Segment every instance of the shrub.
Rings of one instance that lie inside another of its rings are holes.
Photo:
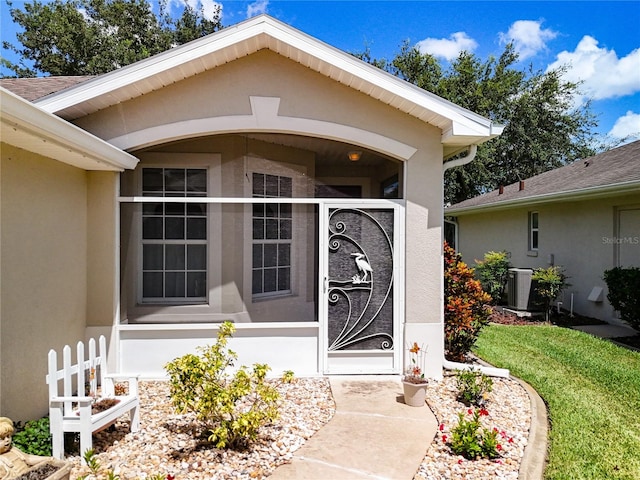
[[[485,428],[481,424],[480,417],[489,415],[487,409],[468,409],[467,414],[459,412],[459,421],[457,426],[452,429],[451,448],[456,455],[461,455],[468,459],[487,458],[492,459],[497,458],[502,447],[499,443],[498,438],[498,430]]]
[[[461,260],[461,256],[445,242],[444,249],[444,283],[445,309],[444,313],[445,327],[445,351],[447,359],[455,361],[464,361],[468,352],[474,344],[481,330],[488,322],[491,311],[489,305],[491,298],[482,288],[480,282],[474,278],[474,270],[470,268]]]
[[[201,355],[187,354],[168,363],[165,368],[170,377],[170,394],[172,402],[179,413],[193,412],[209,433],[209,440],[219,448],[242,448],[257,438],[259,428],[276,419],[278,415],[276,403],[279,397],[276,388],[265,381],[266,375],[270,368],[265,364],[255,364],[251,371],[242,365],[233,375],[228,372],[238,357],[235,353],[227,348],[228,339],[236,329],[231,322],[224,322],[220,327],[216,343],[200,349]],[[291,380],[289,373],[286,379]]]
[[[636,267],[625,268],[618,267],[604,271],[604,279],[608,288],[607,298],[615,310],[619,312],[621,318],[635,328],[640,330],[640,268]]]
[[[508,278],[508,271],[510,267],[509,253],[505,251],[496,252],[490,251],[484,254],[483,261],[475,260],[477,265],[475,270],[477,277],[480,281],[484,290],[492,297],[492,303],[497,304],[501,301]]]
[[[41,456],[52,456],[52,439],[49,427],[50,422],[48,417],[44,417],[37,420],[33,420],[27,421],[23,429],[17,425],[16,432],[13,436],[13,444],[18,448],[25,453]]]
[[[547,268],[541,268],[535,269],[531,277],[535,284],[535,292],[542,301],[544,306],[545,319],[548,323],[551,304],[568,284],[566,282],[567,278],[561,267],[555,266],[551,266]]]
[[[456,385],[458,389],[458,399],[467,405],[477,405],[484,404],[486,395],[492,391],[493,382],[491,378],[482,373],[478,370],[471,369],[469,370],[461,370],[456,373]]]

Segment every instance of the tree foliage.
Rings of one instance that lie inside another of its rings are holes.
[[[446,359],[454,361],[465,361],[481,330],[488,323],[491,312],[489,305],[491,298],[482,288],[480,282],[474,278],[474,270],[465,264],[458,253],[445,242],[444,247],[444,321],[445,351]]]
[[[368,51],[357,56],[411,83],[505,126],[502,136],[480,145],[475,161],[466,165],[448,170],[445,174],[445,202],[456,203],[494,189],[563,165],[574,160],[592,155],[607,145],[596,146],[593,130],[597,123],[588,103],[576,108],[572,100],[580,85],[563,80],[563,69],[546,72],[517,68],[518,55],[510,43],[499,56],[482,60],[472,53],[464,51],[445,68],[434,56],[422,53],[406,41],[392,61],[372,59]]]
[[[95,75],[105,73],[135,62],[220,29],[220,10],[211,21],[204,17],[202,12],[186,6],[179,18],[173,19],[169,13],[166,0],[161,2],[159,15],[154,13],[148,0],[58,0],[45,4],[35,0],[22,4],[24,9],[17,8],[8,0],[11,17],[23,30],[16,35],[21,46],[16,46],[8,42],[3,42],[3,47],[18,54],[21,60],[19,65],[2,58],[2,64],[20,77],[42,74],[59,75]],[[33,68],[26,65],[32,62]]]

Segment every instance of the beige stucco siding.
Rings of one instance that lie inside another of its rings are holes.
[[[47,351],[51,348],[61,348],[64,344],[84,338],[87,290],[87,176],[85,171],[3,144],[1,164],[1,240],[0,245],[2,289],[0,304],[1,314],[0,383],[1,387],[0,414],[16,420],[26,420],[39,417],[47,412],[45,376]]]
[[[116,315],[118,300],[116,289],[118,284],[117,279],[117,266],[119,261],[117,239],[117,234],[119,227],[117,196],[119,177],[118,172],[105,172],[92,171],[86,172],[87,180],[87,283],[90,287],[87,292],[87,326],[112,326]]]
[[[571,294],[574,300],[574,310],[579,313],[609,321],[615,314],[606,299],[606,285],[603,279],[603,272],[617,265],[618,245],[615,240],[618,236],[617,218],[619,209],[640,205],[640,195],[628,195],[586,201],[560,202],[527,208],[512,209],[480,214],[467,214],[458,217],[459,231],[459,249],[465,261],[473,266],[475,259],[482,259],[486,251],[506,250],[511,253],[511,263],[514,267],[529,268],[548,267],[551,261],[556,265],[564,267],[570,284],[562,299],[564,308],[570,308]],[[529,211],[537,211],[539,215],[539,246],[537,254],[528,250],[528,215]],[[588,297],[594,287],[603,287],[602,302],[589,301]],[[640,259],[640,245],[637,245],[637,254]],[[629,251],[634,245],[627,245]]]
[[[74,123],[104,139],[111,139],[160,125],[175,124],[194,120],[221,117],[247,116],[252,114],[250,96],[280,98],[278,116],[314,120],[352,126],[382,135],[414,146],[424,136],[440,137],[440,131],[381,103],[376,100],[269,51],[261,51],[257,53],[169,86],[78,120]],[[296,127],[294,121],[291,126],[292,133]],[[256,129],[269,127],[256,125]]]

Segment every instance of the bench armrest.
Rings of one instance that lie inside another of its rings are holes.
[[[121,374],[115,373],[105,375],[105,379],[109,381],[110,383],[108,390],[113,395],[113,380],[127,381],[129,388],[129,395],[138,396],[138,386],[139,374]]]

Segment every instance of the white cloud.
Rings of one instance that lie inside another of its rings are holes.
[[[211,20],[215,18],[219,12],[222,17],[222,4],[214,0],[170,0],[168,1],[170,11],[174,5],[178,8],[187,5],[195,11],[202,11],[204,18]]]
[[[521,60],[534,56],[540,51],[546,49],[546,42],[557,37],[557,32],[550,29],[541,29],[542,21],[518,20],[511,25],[507,33],[500,32],[499,36],[502,43],[507,43],[512,42]]]
[[[222,17],[222,8],[223,8],[222,4],[213,0],[201,0],[203,16],[209,20],[213,20],[219,13]]]
[[[269,0],[256,0],[256,1],[248,5],[246,14],[247,18],[250,18],[257,15],[261,14],[266,13],[269,2]]]
[[[418,42],[416,46],[421,53],[426,54],[430,54],[436,57],[444,58],[448,61],[452,61],[463,51],[473,51],[478,45],[476,41],[471,38],[464,32],[457,32],[452,34],[449,38],[438,39],[434,38],[427,38]]]
[[[565,80],[576,82],[583,82],[580,87],[584,98],[577,99],[577,103],[581,103],[586,98],[596,100],[619,97],[632,94],[640,90],[640,48],[634,50],[624,57],[619,58],[614,50],[609,50],[599,47],[596,39],[590,36],[584,36],[573,52],[565,51],[559,53],[553,63],[548,66],[547,70],[556,69],[563,65],[568,65],[568,70],[564,76]]]
[[[634,139],[640,139],[640,114],[628,111],[625,116],[619,117],[608,134],[610,137],[621,138],[630,137]]]

